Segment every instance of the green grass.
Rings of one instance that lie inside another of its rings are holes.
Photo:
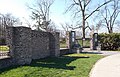
[[[67,55],[57,58],[54,57],[50,58],[43,59],[37,60],[33,60],[31,64],[30,65],[22,66],[16,66],[0,70],[0,77],[89,77],[89,73],[91,69],[97,60],[103,57],[104,56],[89,54],[69,54],[71,55]]]
[[[85,47],[90,47],[90,41],[88,40],[84,40],[83,45]],[[67,46],[65,42],[61,42],[63,43],[60,43],[60,48],[66,48]],[[79,40],[79,43],[82,47],[82,40]]]
[[[83,46],[86,47],[90,47],[90,40],[84,40],[83,42]],[[82,45],[82,40],[79,40],[79,44]]]
[[[9,47],[7,46],[0,46],[0,51],[9,51]]]
[[[60,43],[60,48],[66,48],[67,47],[66,43]]]

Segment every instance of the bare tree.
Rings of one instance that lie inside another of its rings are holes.
[[[5,14],[1,14],[0,12],[0,22],[1,20],[0,25],[3,26],[14,26],[20,23],[18,22],[20,21],[19,18],[14,17],[13,15],[9,13]]]
[[[38,29],[36,30],[40,30],[43,29],[48,30],[49,27],[48,27],[51,21],[49,17],[50,13],[50,8],[51,6],[54,2],[54,0],[36,0],[36,4],[35,2],[34,7],[30,7],[28,6],[30,10],[31,8],[32,13],[31,18],[37,22],[33,25]]]
[[[66,38],[66,32],[70,31],[69,30],[70,25],[67,23],[61,23],[61,25],[63,29],[64,30],[60,31],[60,37],[62,37]]]
[[[64,30],[65,31],[67,32],[67,30],[68,32],[71,26],[69,23],[63,23],[65,24],[62,23],[61,25]]]
[[[56,24],[55,23],[51,21],[49,25],[50,26],[48,26],[46,31],[49,32],[57,32]]]
[[[116,20],[117,22],[117,18],[120,12],[120,7],[119,3],[120,5],[120,0],[113,0],[113,2],[109,5],[105,5],[104,9],[101,11],[101,15],[103,19],[101,20],[102,22],[101,21],[102,25],[103,25],[107,27],[108,31],[108,33],[113,33],[113,29],[115,25],[116,24],[117,24]],[[106,0],[105,1],[106,3]]]
[[[63,23],[61,23],[62,29],[63,27],[64,32],[62,32],[63,36],[66,36],[66,32],[73,31],[71,30],[79,29],[78,25],[71,24],[67,22]]]
[[[0,45],[6,44],[5,43],[6,39],[5,41],[6,37],[6,28],[9,26],[15,26],[17,23],[18,25],[19,19],[14,17],[15,16],[11,16],[13,15],[9,13],[5,14],[1,14],[0,12]]]
[[[90,2],[93,0],[71,0],[73,1],[71,5],[68,7],[67,11],[70,11],[72,8],[77,7],[75,12],[75,16],[78,14],[80,14],[82,18],[82,29],[83,33],[82,31],[83,35],[83,38],[85,38],[85,31],[86,25],[85,27],[86,23],[86,20],[92,16],[97,10],[98,12],[100,8],[107,4],[111,2],[113,0],[109,0],[105,2],[104,2],[98,6],[94,8],[94,10],[89,13],[87,13],[87,11],[89,8]]]

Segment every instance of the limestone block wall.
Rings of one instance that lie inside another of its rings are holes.
[[[10,58],[8,59],[4,59],[0,60],[0,69],[6,67],[13,65],[19,65],[30,64],[32,60],[33,59],[37,59],[44,58],[50,56],[56,57],[60,56],[60,52],[59,48],[60,50],[59,39],[59,33],[52,33],[37,31],[29,29],[31,28],[23,27],[9,27],[7,31],[7,45],[9,46],[10,50]]]
[[[60,48],[59,37],[59,33],[55,32],[53,33],[49,33],[49,38],[50,42],[49,40],[49,46],[50,56],[58,56],[56,57],[60,56]]]
[[[37,31],[32,31],[31,35],[32,41],[31,40],[32,44],[31,42],[32,50],[32,59],[38,59],[42,58],[47,57],[50,55],[49,46],[49,36],[47,32]]]
[[[12,57],[14,56],[13,50],[14,52],[14,41],[13,43],[14,39],[13,40],[14,36],[13,38],[14,34],[14,27],[7,27],[6,40],[6,42],[9,48],[11,58]]]
[[[11,58],[3,58],[5,59],[0,59],[0,69],[5,68],[16,64],[13,62],[16,62],[12,60],[14,59]]]
[[[13,58],[15,59],[16,63],[22,65],[26,64],[30,64],[32,55],[31,39],[31,29],[30,28],[22,27],[15,27],[14,30],[13,42],[14,46],[14,51],[13,49],[14,57]]]

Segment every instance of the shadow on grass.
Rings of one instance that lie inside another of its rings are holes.
[[[63,56],[61,57],[54,57],[42,59],[37,60],[33,60],[30,66],[35,67],[43,67],[52,68],[61,69],[72,70],[76,67],[74,66],[67,66],[68,64],[75,60],[79,58],[89,58],[87,57],[71,57],[67,56]]]
[[[32,61],[30,65],[23,65],[25,66],[36,67],[49,68],[61,69],[70,70],[75,70],[73,69],[77,67],[74,66],[66,66],[69,64],[73,61],[79,58],[79,59],[82,58],[90,58],[88,57],[83,57],[85,56],[79,57],[74,57],[66,56],[62,56],[60,57],[50,57],[42,59],[34,60]],[[14,69],[21,67],[22,66],[10,66],[12,67],[5,68],[0,70],[0,75],[3,71],[4,72]]]

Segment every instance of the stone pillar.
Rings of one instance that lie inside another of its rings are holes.
[[[14,48],[14,42],[13,44],[14,38],[13,40],[14,36],[13,38],[14,34],[13,30],[14,32],[14,27],[7,27],[6,30],[6,43],[9,48],[9,55],[10,57],[14,57],[14,52],[13,54]]]
[[[31,46],[32,48],[31,43],[31,29],[26,27],[14,27],[14,31],[13,29],[14,35],[13,33],[14,40],[13,38],[14,45],[13,43],[14,51],[13,49],[14,56],[13,56],[15,60],[18,65],[30,64],[32,59],[32,57],[31,59],[32,55]]]
[[[70,49],[70,32],[68,30],[66,33],[66,40],[67,48]]]
[[[69,34],[69,40],[70,44],[69,42],[70,46],[70,50],[69,53],[73,53],[74,52],[74,48],[73,48],[76,42],[76,35],[75,31],[71,31]]]
[[[93,50],[93,36],[94,32],[93,29],[90,33],[90,49]]]
[[[59,37],[59,33],[49,33],[49,46],[50,52],[50,56],[56,56],[56,57],[60,56],[60,48]]]

